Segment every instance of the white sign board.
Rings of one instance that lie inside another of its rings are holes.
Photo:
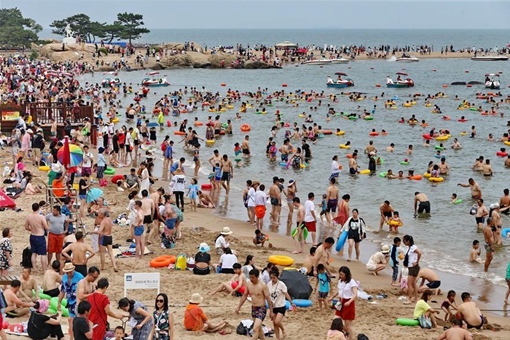
[[[157,293],[160,294],[160,275],[159,271],[154,273],[125,273],[124,278],[124,296],[127,296],[126,292],[128,288],[129,289],[157,289]]]

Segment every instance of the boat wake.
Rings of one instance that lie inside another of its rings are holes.
[[[387,60],[390,62],[396,62],[397,58],[394,56],[393,56]]]

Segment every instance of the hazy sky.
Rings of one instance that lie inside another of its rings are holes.
[[[419,0],[373,0],[369,1],[361,0],[354,1],[342,0],[316,1],[279,0],[275,1],[263,0],[208,1],[188,0],[177,1],[173,0],[101,0],[0,0],[0,8],[19,7],[25,16],[34,19],[46,29],[54,19],[60,19],[79,13],[85,13],[95,20],[102,22],[113,22],[118,12],[130,12],[143,14],[145,23],[148,28],[326,28],[365,28],[428,29],[432,28],[443,29],[487,28],[492,29],[510,29],[510,0],[481,0],[477,1],[445,0],[441,1]]]

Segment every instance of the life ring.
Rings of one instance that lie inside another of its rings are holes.
[[[212,185],[209,183],[205,183],[201,185],[201,188],[204,190],[208,190],[212,189]]]
[[[503,237],[507,238],[509,233],[510,233],[510,228],[504,228],[501,233]]]
[[[116,117],[112,119],[112,122],[115,123],[119,122],[119,118],[117,117]]]
[[[279,162],[280,166],[285,166],[285,167],[289,164],[285,162],[280,162],[280,164]]]
[[[432,182],[443,182],[444,180],[444,178],[442,177],[429,177],[429,181]]]
[[[214,145],[215,144],[215,140],[206,140],[206,145]]]
[[[203,126],[203,122],[197,121],[193,124],[196,126]]]
[[[428,178],[432,177],[431,176],[431,173],[425,172],[427,173],[424,173],[423,177]]]
[[[332,134],[332,130],[324,130],[323,133],[325,135],[331,135]]]
[[[403,161],[401,161],[400,164],[403,165],[409,165],[409,162]]]
[[[447,136],[439,136],[435,138],[437,141],[447,141],[449,138],[449,136],[445,135]]]
[[[355,116],[349,116],[348,119],[351,120],[356,120],[359,119]]]
[[[422,179],[422,175],[416,174],[418,175],[411,176],[410,179],[413,180],[420,180]]]
[[[398,227],[402,226],[402,222],[398,221],[396,221],[392,220],[391,222],[390,220],[388,224],[391,226],[395,226]]]
[[[305,227],[303,230],[303,234],[302,234],[304,238],[304,240],[306,240],[308,236],[308,232],[309,233],[307,228]],[[296,236],[298,231],[297,228],[294,228],[291,232],[291,237],[294,238]],[[300,240],[301,239],[297,240],[300,241]]]
[[[336,135],[340,136],[341,135],[345,135],[345,131],[339,131],[335,133],[337,134]]]
[[[309,165],[305,162],[301,164],[300,163],[300,168],[307,168],[308,166]]]
[[[309,307],[313,305],[313,302],[311,300],[301,299],[295,299],[291,302],[297,307],[302,307],[304,308]]]
[[[508,153],[506,152],[499,151],[495,153],[497,154],[496,155],[500,157],[504,157],[508,156]]]
[[[242,124],[244,125],[241,125],[240,130],[244,132],[247,132],[251,130],[250,125],[246,124]]]
[[[387,173],[388,172],[381,172],[380,174],[379,172],[379,177],[384,178],[386,177]]]
[[[437,150],[441,150],[441,151],[445,150],[445,148],[439,145],[436,145],[435,148]]]
[[[364,170],[362,170],[358,173],[361,174],[369,174],[372,172],[370,170],[366,169]]]
[[[403,106],[406,107],[412,107],[412,104],[408,103],[404,103]]]
[[[404,318],[400,318],[396,319],[396,325],[409,326],[417,326],[419,325],[419,321],[415,319]]]
[[[462,136],[466,136],[467,134],[467,132],[461,132],[460,135]]]
[[[168,264],[175,263],[176,259],[176,257],[171,255],[163,255],[165,256],[160,256],[150,261],[150,266],[154,268],[168,267],[166,266],[170,265]]]
[[[459,204],[463,202],[463,200],[462,199],[458,199],[454,202],[452,203],[457,204]]]
[[[367,120],[372,120],[375,118],[372,116],[366,116],[362,119],[369,121]]]
[[[458,122],[467,122],[467,120],[465,119],[459,119]]]
[[[510,141],[504,141],[504,144],[510,146]]]
[[[371,132],[370,131],[369,136],[377,136],[380,134],[377,132]]]
[[[353,155],[352,154],[348,154],[345,156],[349,159],[353,158]]]
[[[269,257],[268,261],[271,263],[278,265],[285,266],[289,266],[293,264],[295,262],[294,261],[291,257],[280,255],[273,255]]]
[[[185,132],[179,131],[174,131],[174,135],[185,135]]]
[[[233,281],[231,282],[231,286],[234,290],[239,284],[239,282],[237,281]],[[247,287],[243,286],[238,290],[237,291],[238,293],[243,294],[244,294],[244,293],[246,289],[246,288]]]
[[[429,140],[433,140],[433,138],[434,137],[430,136],[430,134],[424,134],[423,137],[424,139]]]
[[[348,231],[343,231],[340,236],[338,240],[335,248],[337,252],[341,251],[343,248],[347,239],[348,235]]]
[[[107,168],[104,170],[104,174],[109,175],[114,175],[116,170],[113,168]]]
[[[351,146],[350,145],[340,144],[339,147],[343,149],[350,149]]]
[[[50,170],[50,166],[46,165],[42,166],[39,166],[39,170],[42,171],[48,171]]]

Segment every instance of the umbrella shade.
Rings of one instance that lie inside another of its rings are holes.
[[[307,49],[303,48],[299,48],[301,49],[297,49],[296,52],[301,53],[307,53],[308,52]]]
[[[83,158],[83,153],[82,149],[78,146],[73,144],[68,144],[68,142],[65,142],[63,147],[59,150],[57,154],[57,158],[62,165],[69,167],[73,167],[78,166],[82,162]],[[67,150],[65,149],[67,144]]]
[[[408,74],[404,72],[398,72],[395,74],[400,75],[407,76]]]
[[[347,73],[343,72],[336,72],[335,75],[343,76],[347,76]]]
[[[307,277],[298,270],[283,270],[280,279],[287,286],[287,290],[292,299],[309,299],[310,296],[313,290],[309,282]]]
[[[87,195],[87,200],[86,198],[87,203],[90,203],[97,200],[97,199],[103,195],[103,191],[101,189],[97,188],[91,188],[90,190],[89,188]]]
[[[284,41],[280,43],[275,45],[277,47],[292,47],[297,48],[298,45],[289,41]]]

